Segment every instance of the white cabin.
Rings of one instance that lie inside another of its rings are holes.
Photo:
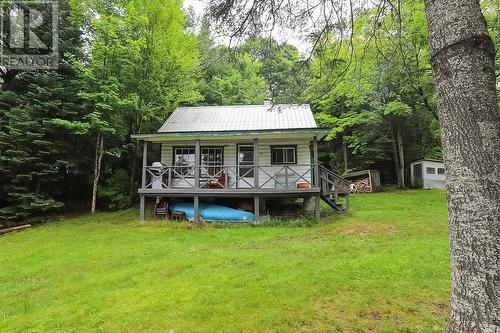
[[[259,202],[264,202],[266,197],[289,197],[316,198],[316,216],[319,216],[319,200],[322,199],[335,209],[341,210],[341,207],[331,200],[330,194],[341,178],[319,165],[318,158],[318,142],[329,133],[329,129],[318,128],[309,105],[276,105],[265,104],[259,105],[178,107],[164,123],[157,133],[133,135],[133,138],[144,142],[143,179],[142,185],[138,192],[141,198],[141,220],[143,220],[144,201],[146,197],[163,197],[168,198],[193,197],[196,207],[199,199],[218,197],[247,197],[254,198],[254,207],[256,218],[260,215]],[[151,160],[147,154],[148,143],[161,144],[161,154]]]

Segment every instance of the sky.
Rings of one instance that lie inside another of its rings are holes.
[[[286,42],[290,44],[295,46],[303,56],[309,54],[311,48],[311,44],[298,37],[296,33],[288,29],[287,30],[281,29],[277,29],[273,34],[273,38],[280,42]],[[197,17],[201,17],[205,11],[205,7],[207,0],[183,0],[183,7],[185,11],[190,7],[192,7]],[[217,43],[229,45],[229,39],[219,38],[214,41]]]

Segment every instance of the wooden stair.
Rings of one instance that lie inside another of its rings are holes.
[[[320,196],[322,200],[338,213],[344,213],[349,210],[350,182],[340,176],[332,171],[320,165],[319,172],[319,176],[321,192]],[[345,207],[340,203],[339,198],[341,196],[345,196]]]

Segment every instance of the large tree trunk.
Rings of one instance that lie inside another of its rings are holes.
[[[401,182],[400,187],[403,188],[405,187],[405,164],[404,149],[402,137],[401,132],[401,131],[398,127],[397,134],[398,150],[399,170]]]
[[[478,0],[425,0],[434,79],[438,94],[438,110],[441,126],[444,154],[447,170],[447,180],[452,279],[452,308],[446,332],[500,332],[500,118],[495,85],[494,50]]]
[[[92,190],[92,197],[91,212],[92,214],[96,213],[96,206],[97,194],[98,184],[100,176],[103,153],[104,136],[100,132],[97,136],[96,145],[95,155],[94,168],[93,185]]]
[[[393,152],[394,165],[397,178],[398,188],[403,188],[404,186],[404,176],[402,177],[401,169],[400,154],[398,148],[397,136],[400,134],[396,134],[394,130],[392,124],[391,126],[391,136]]]

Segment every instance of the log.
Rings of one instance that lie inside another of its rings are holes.
[[[29,224],[25,225],[23,225],[15,227],[8,228],[4,229],[0,229],[0,235],[12,232],[17,231],[23,230],[28,228],[32,226]]]

